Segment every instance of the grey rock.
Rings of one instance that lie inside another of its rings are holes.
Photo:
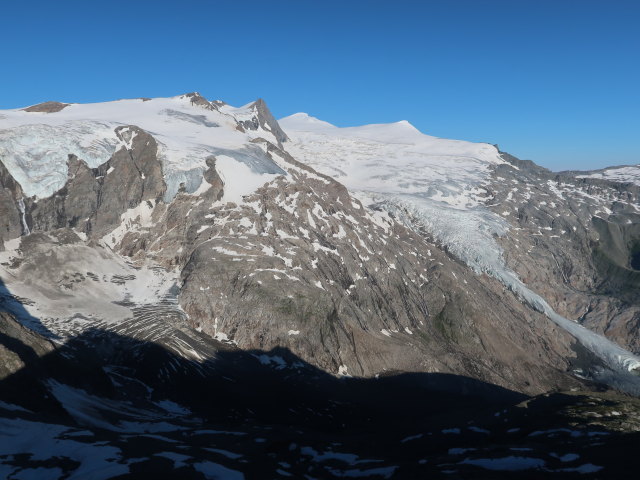
[[[9,172],[0,159],[0,249],[4,248],[4,240],[9,240],[20,236],[24,231],[19,203],[23,197],[22,189],[20,185]]]
[[[25,327],[16,320],[14,316],[0,309],[0,381],[19,371],[34,360],[52,352],[55,348],[53,343],[32,330]]]
[[[271,113],[263,99],[259,99],[250,106],[255,112],[253,117],[249,120],[240,121],[239,123],[245,130],[256,130],[260,127],[272,133],[281,147],[284,142],[288,141],[288,138]]]
[[[219,200],[222,198],[224,190],[223,191],[224,184],[215,168],[216,161],[215,156],[211,156],[206,159],[206,164],[208,168],[203,175],[204,180],[211,185],[211,190],[207,196],[212,196],[215,200]]]
[[[51,229],[68,227],[75,228],[96,238],[100,238],[120,224],[120,215],[129,209],[137,206],[143,201],[155,201],[161,198],[166,190],[161,163],[157,155],[157,144],[151,135],[134,126],[117,127],[116,133],[124,145],[117,150],[108,162],[94,169],[90,169],[85,162],[73,155],[68,156],[69,177],[64,187],[50,197],[29,204],[29,213],[31,228],[36,231],[46,231]]]
[[[201,96],[198,92],[191,92],[193,93],[188,93],[183,96],[189,98],[190,98],[191,104],[197,106],[204,108],[208,110],[217,110],[220,103],[210,102],[205,98]]]

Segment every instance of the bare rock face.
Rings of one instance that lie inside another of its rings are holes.
[[[151,135],[136,127],[120,127],[115,131],[125,145],[125,148],[120,148],[109,161],[98,168],[98,177],[102,177],[99,199],[99,206],[95,216],[92,220],[90,230],[94,236],[101,236],[109,231],[112,226],[120,223],[120,215],[128,209],[136,207],[143,201],[156,200],[162,197],[166,189],[162,171],[162,165],[157,156],[157,144]]]
[[[217,110],[218,104],[215,102],[210,102],[205,98],[201,96],[198,92],[191,92],[193,93],[188,93],[183,96],[190,98],[192,105],[197,106],[204,108],[208,110]]]
[[[157,144],[151,135],[136,127],[117,127],[116,132],[123,144],[114,154],[110,160],[94,169],[89,168],[86,163],[74,155],[70,155],[68,163],[69,178],[63,188],[50,197],[29,204],[29,215],[33,230],[47,231],[51,229],[68,227],[74,228],[95,238],[99,238],[114,229],[121,221],[120,216],[129,209],[137,206],[144,201],[155,201],[162,197],[166,189],[162,169],[162,165],[157,155]]]
[[[28,107],[22,110],[26,112],[54,113],[58,112],[70,105],[68,104],[52,101],[48,101],[39,104]]]
[[[0,381],[19,371],[36,359],[41,357],[53,351],[55,347],[50,341],[22,325],[10,314],[0,310]]]
[[[246,130],[257,130],[261,127],[265,130],[269,131],[274,135],[280,146],[289,139],[288,138],[271,113],[263,99],[259,99],[249,108],[253,109],[254,113],[253,117],[249,120],[243,120],[239,122],[239,125]]]
[[[9,240],[18,237],[24,232],[23,216],[24,208],[22,189],[19,184],[8,171],[0,160],[0,249],[4,248],[4,240]]]
[[[208,169],[204,171],[203,176],[204,180],[211,186],[210,189],[205,192],[205,198],[213,198],[216,200],[220,200],[222,197],[224,189],[224,184],[222,180],[218,174],[215,168],[216,160],[214,156],[211,156],[206,159],[206,164]]]
[[[553,308],[563,316],[578,321],[590,329],[602,334],[635,353],[640,353],[640,272],[635,261],[640,243],[640,189],[637,185],[617,183],[601,179],[577,177],[575,172],[553,173],[530,162],[521,161],[507,154],[502,155],[509,163],[498,167],[494,173],[495,182],[489,187],[493,196],[491,208],[505,218],[511,226],[509,234],[500,239],[508,266],[514,270],[527,285],[547,299]]]
[[[69,155],[68,164],[68,179],[66,185],[52,196],[31,204],[29,210],[30,222],[34,231],[45,231],[61,227],[79,228],[84,232],[84,225],[96,211],[98,199],[99,185],[95,172],[87,166],[85,162],[79,159],[74,155]]]

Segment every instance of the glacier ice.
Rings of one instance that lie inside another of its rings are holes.
[[[246,132],[238,131],[235,115],[243,115],[243,110],[227,106],[224,113],[192,105],[190,97],[184,96],[146,100],[136,99],[94,104],[73,104],[56,113],[37,113],[14,110],[3,111],[0,121],[0,157],[9,171],[21,185],[26,196],[49,197],[67,182],[67,162],[69,154],[75,154],[93,168],[107,161],[118,148],[127,147],[116,135],[114,130],[119,126],[134,125],[150,133],[158,143],[158,152],[167,184],[166,201],[171,200],[183,182],[187,192],[192,193],[200,186],[206,158],[211,155],[225,155],[246,166],[253,175],[265,175],[266,182],[270,175],[285,174],[252,140],[259,137],[275,139],[271,133],[262,129]],[[230,173],[227,181],[243,181]]]
[[[90,121],[73,121],[58,125],[28,124],[0,130],[0,158],[13,176],[21,185],[27,196],[48,197],[63,186],[67,180],[67,162],[69,154],[74,154],[83,159],[91,167],[95,167],[107,161],[115,151],[119,141],[113,130],[118,124]],[[0,122],[1,129],[4,122]]]

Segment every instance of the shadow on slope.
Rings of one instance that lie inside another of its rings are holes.
[[[199,362],[184,359],[158,344],[138,340],[95,328],[75,338],[42,357],[35,355],[32,347],[15,338],[0,333],[0,343],[8,350],[19,353],[26,366],[0,382],[0,391],[5,400],[36,410],[49,410],[51,400],[31,393],[42,390],[40,386],[54,381],[104,398],[126,402],[143,407],[153,402],[168,399],[186,407],[199,417],[220,423],[254,422],[312,427],[325,431],[362,429],[366,430],[403,429],[452,412],[458,417],[466,408],[473,412],[483,408],[513,405],[527,398],[523,395],[470,378],[440,373],[408,373],[372,379],[363,379],[333,376],[305,362],[286,349],[279,348],[268,352],[257,350],[244,351],[219,344],[215,357]],[[116,417],[105,420],[117,423]]]
[[[12,316],[0,310],[0,362],[15,354],[23,365],[0,382],[0,400],[29,410],[25,411],[0,402],[0,472],[25,473],[36,468],[61,468],[65,475],[75,475],[89,467],[101,478],[149,478],[153,473],[160,478],[447,478],[454,471],[461,478],[513,478],[515,469],[519,478],[567,478],[586,478],[581,471],[570,468],[593,468],[599,478],[616,478],[603,474],[603,463],[615,473],[627,468],[638,433],[613,435],[578,418],[573,412],[585,403],[587,410],[620,408],[617,399],[596,405],[597,399],[558,394],[534,399],[479,380],[443,373],[407,373],[372,379],[335,377],[305,362],[286,349],[242,351],[206,337],[214,355],[200,362],[186,359],[162,345],[98,329],[92,329],[56,348],[48,340],[21,327]],[[82,459],[77,452],[91,452]]]
[[[0,277],[0,312],[4,312],[9,313],[19,319],[22,323],[38,333],[48,338],[54,338],[58,337],[54,334],[43,325],[39,318],[32,316],[25,307],[25,303],[27,304],[28,300],[12,294],[3,281],[2,277]]]

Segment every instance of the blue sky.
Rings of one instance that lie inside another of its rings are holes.
[[[616,164],[640,163],[640,1],[543,0],[337,1],[282,0],[260,1],[134,1],[128,0],[56,1],[6,0],[0,5],[0,43],[3,47],[0,65],[0,108],[15,108],[48,100],[87,102],[146,96],[170,96],[197,90],[210,99],[218,98],[238,106],[262,96],[277,118],[302,111],[340,126],[407,120],[428,135],[500,144],[501,149],[555,170],[596,168]]]

